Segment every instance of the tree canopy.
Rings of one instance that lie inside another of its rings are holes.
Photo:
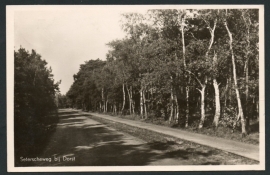
[[[59,91],[59,87],[60,82],[55,82],[53,78],[52,69],[47,67],[47,62],[41,58],[41,56],[34,49],[30,53],[23,48],[21,48],[17,51],[14,51],[14,68],[15,74],[14,78],[15,82],[14,87],[14,110],[15,156],[29,155],[26,154],[34,153],[37,148],[33,146],[42,140],[45,136],[48,130],[48,127],[56,123],[58,119],[56,112],[57,107],[55,100],[56,100],[55,96]]]
[[[95,60],[90,60],[81,65],[79,72],[74,77],[74,81],[67,94],[72,107],[80,108],[87,110],[135,115],[139,115],[143,118],[163,118],[171,123],[187,127],[191,124],[201,128],[207,125],[212,125],[217,128],[219,124],[234,128],[241,125],[243,137],[249,132],[249,120],[258,117],[259,62],[258,9],[185,9],[181,10],[175,9],[157,10],[150,10],[144,15],[136,13],[127,13],[122,15],[122,27],[126,34],[125,38],[112,41],[107,44],[111,49],[107,54],[107,61]]]

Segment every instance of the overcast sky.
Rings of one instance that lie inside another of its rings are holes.
[[[146,10],[139,9],[111,8],[107,8],[101,7],[68,8],[46,9],[40,9],[17,11],[14,14],[14,38],[15,50],[19,49],[20,45],[30,51],[33,49],[38,53],[48,62],[48,66],[52,67],[55,81],[62,80],[60,90],[62,94],[66,93],[73,82],[73,74],[77,73],[79,69],[79,65],[90,59],[95,59],[99,58],[105,60],[106,54],[109,48],[105,45],[110,41],[123,38],[126,34],[122,31],[120,23],[121,14],[125,12],[145,12]]]

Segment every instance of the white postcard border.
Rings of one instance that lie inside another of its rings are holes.
[[[82,5],[45,5],[11,5],[6,7],[6,31],[7,40],[6,51],[7,55],[6,62],[7,72],[6,76],[7,80],[7,168],[8,172],[87,172],[99,172],[132,171],[227,171],[232,170],[232,171],[255,170],[265,170],[265,60],[264,35],[264,5]],[[257,165],[214,165],[200,166],[196,165],[188,166],[185,165],[181,166],[84,166],[62,167],[15,167],[14,162],[14,88],[14,12],[17,11],[54,10],[71,10],[86,9],[89,8],[100,8],[129,9],[143,8],[150,9],[181,9],[185,8],[192,9],[196,8],[205,9],[221,9],[228,8],[232,9],[247,8],[255,8],[259,9],[259,87],[259,98],[260,102],[259,106],[260,118],[260,163]]]

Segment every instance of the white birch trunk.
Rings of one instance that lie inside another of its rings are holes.
[[[104,92],[104,88],[102,88],[101,90],[102,102],[103,107],[102,105],[103,111],[104,112],[106,112],[106,105],[105,107],[106,103],[105,105]]]
[[[186,53],[185,46],[185,41],[184,30],[185,22],[185,18],[182,18],[181,23],[181,27],[182,43],[182,48],[183,56],[184,68],[186,71],[186,59],[185,55],[186,57],[185,51]],[[188,85],[189,79],[189,74],[188,76],[186,72],[185,75],[186,73],[185,78],[187,82],[186,89],[186,116],[185,127],[188,127],[189,113],[189,89]]]
[[[99,108],[100,106],[99,112],[102,112],[102,105],[100,101],[99,105],[100,103]]]
[[[135,112],[134,110],[135,106],[135,103],[133,99],[133,89],[131,85],[130,90],[131,100],[132,114],[136,113]]]
[[[246,20],[244,11],[242,11],[242,16],[246,26],[247,30],[247,43],[245,56],[246,58],[244,70],[246,84],[245,89],[245,101],[246,107],[245,105],[246,128],[246,129],[249,134],[250,126],[249,128],[250,122],[250,117],[248,111],[250,106],[248,102],[249,98],[249,66],[249,62],[250,44],[250,29],[251,21],[249,16],[246,17],[248,17]]]
[[[249,102],[249,84],[248,86],[249,82],[249,74],[248,76],[249,72],[248,64],[248,60],[247,58],[246,65],[245,74],[246,88],[245,92],[246,100],[245,98],[246,102],[246,129],[248,134],[250,131],[250,118],[249,113],[248,110],[249,112],[249,108],[250,106],[248,100]]]
[[[176,94],[174,92],[174,98],[176,107],[175,112],[176,110],[176,116],[175,114],[176,119],[176,123],[180,122],[179,121],[179,106]]]
[[[213,123],[216,128],[218,127],[219,120],[220,116],[220,100],[219,89],[219,85],[214,77],[213,82],[213,84],[215,92],[215,114]]]
[[[129,90],[127,85],[126,84],[127,93],[128,91],[129,102],[129,106],[130,116],[132,113],[132,102],[130,88]]]
[[[143,100],[144,106],[145,118],[147,119],[148,118],[147,109],[145,95],[145,91],[143,91]]]
[[[143,91],[141,88],[140,93],[140,112],[142,119],[143,117],[144,112],[143,107],[144,109],[143,102]]]
[[[243,113],[242,105],[241,102],[240,95],[237,82],[236,67],[235,63],[235,59],[233,49],[233,45],[232,47],[233,40],[232,35],[227,25],[227,23],[225,20],[224,25],[225,27],[229,36],[230,41],[229,42],[231,55],[233,68],[233,72],[234,84],[236,93],[238,108],[238,113],[237,118],[235,122],[233,128],[234,129],[236,125],[236,121],[239,121],[237,120],[241,119],[242,131],[242,135],[243,137],[246,136],[246,132],[245,119]]]
[[[123,115],[123,111],[125,106],[125,86],[123,82],[122,86],[123,94],[123,100],[121,112]]]
[[[201,117],[200,122],[198,127],[200,130],[203,126],[205,118],[205,101],[204,103],[205,99],[204,101],[205,97],[205,91],[206,85],[203,85],[201,91],[200,89],[201,97]]]
[[[185,127],[187,128],[189,124],[188,125],[189,115],[189,88],[190,87],[186,86],[186,116]]]
[[[169,122],[170,124],[173,119],[174,115],[174,100],[173,91],[173,87],[171,87],[171,108]]]

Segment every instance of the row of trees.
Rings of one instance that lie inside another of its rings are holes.
[[[126,38],[112,41],[108,45],[111,49],[107,54],[107,61],[91,60],[81,65],[79,72],[74,77],[74,82],[67,94],[73,107],[89,110],[127,114],[139,114],[142,118],[155,117],[162,117],[172,123],[179,123],[186,127],[199,116],[197,124],[198,128],[205,126],[205,121],[210,119],[215,129],[221,123],[234,129],[240,120],[243,137],[248,133],[250,119],[258,116],[259,49],[258,45],[259,39],[258,35],[259,31],[258,9],[215,9],[207,10],[171,9],[159,10],[148,10],[147,14],[129,13],[123,15],[122,26],[127,35]]]
[[[14,51],[14,58],[15,62],[14,67],[15,72],[14,91],[14,120],[15,154],[19,161],[18,157],[23,156],[29,156],[42,146],[41,142],[45,137],[48,131],[48,126],[56,123],[58,119],[56,112],[57,108],[55,102],[55,93],[59,91],[58,84],[59,86],[60,82],[55,83],[53,77],[51,68],[47,68],[47,62],[41,59],[41,55],[37,54],[34,50],[30,53],[23,48],[21,48],[17,51]],[[52,113],[55,113],[53,116]]]

